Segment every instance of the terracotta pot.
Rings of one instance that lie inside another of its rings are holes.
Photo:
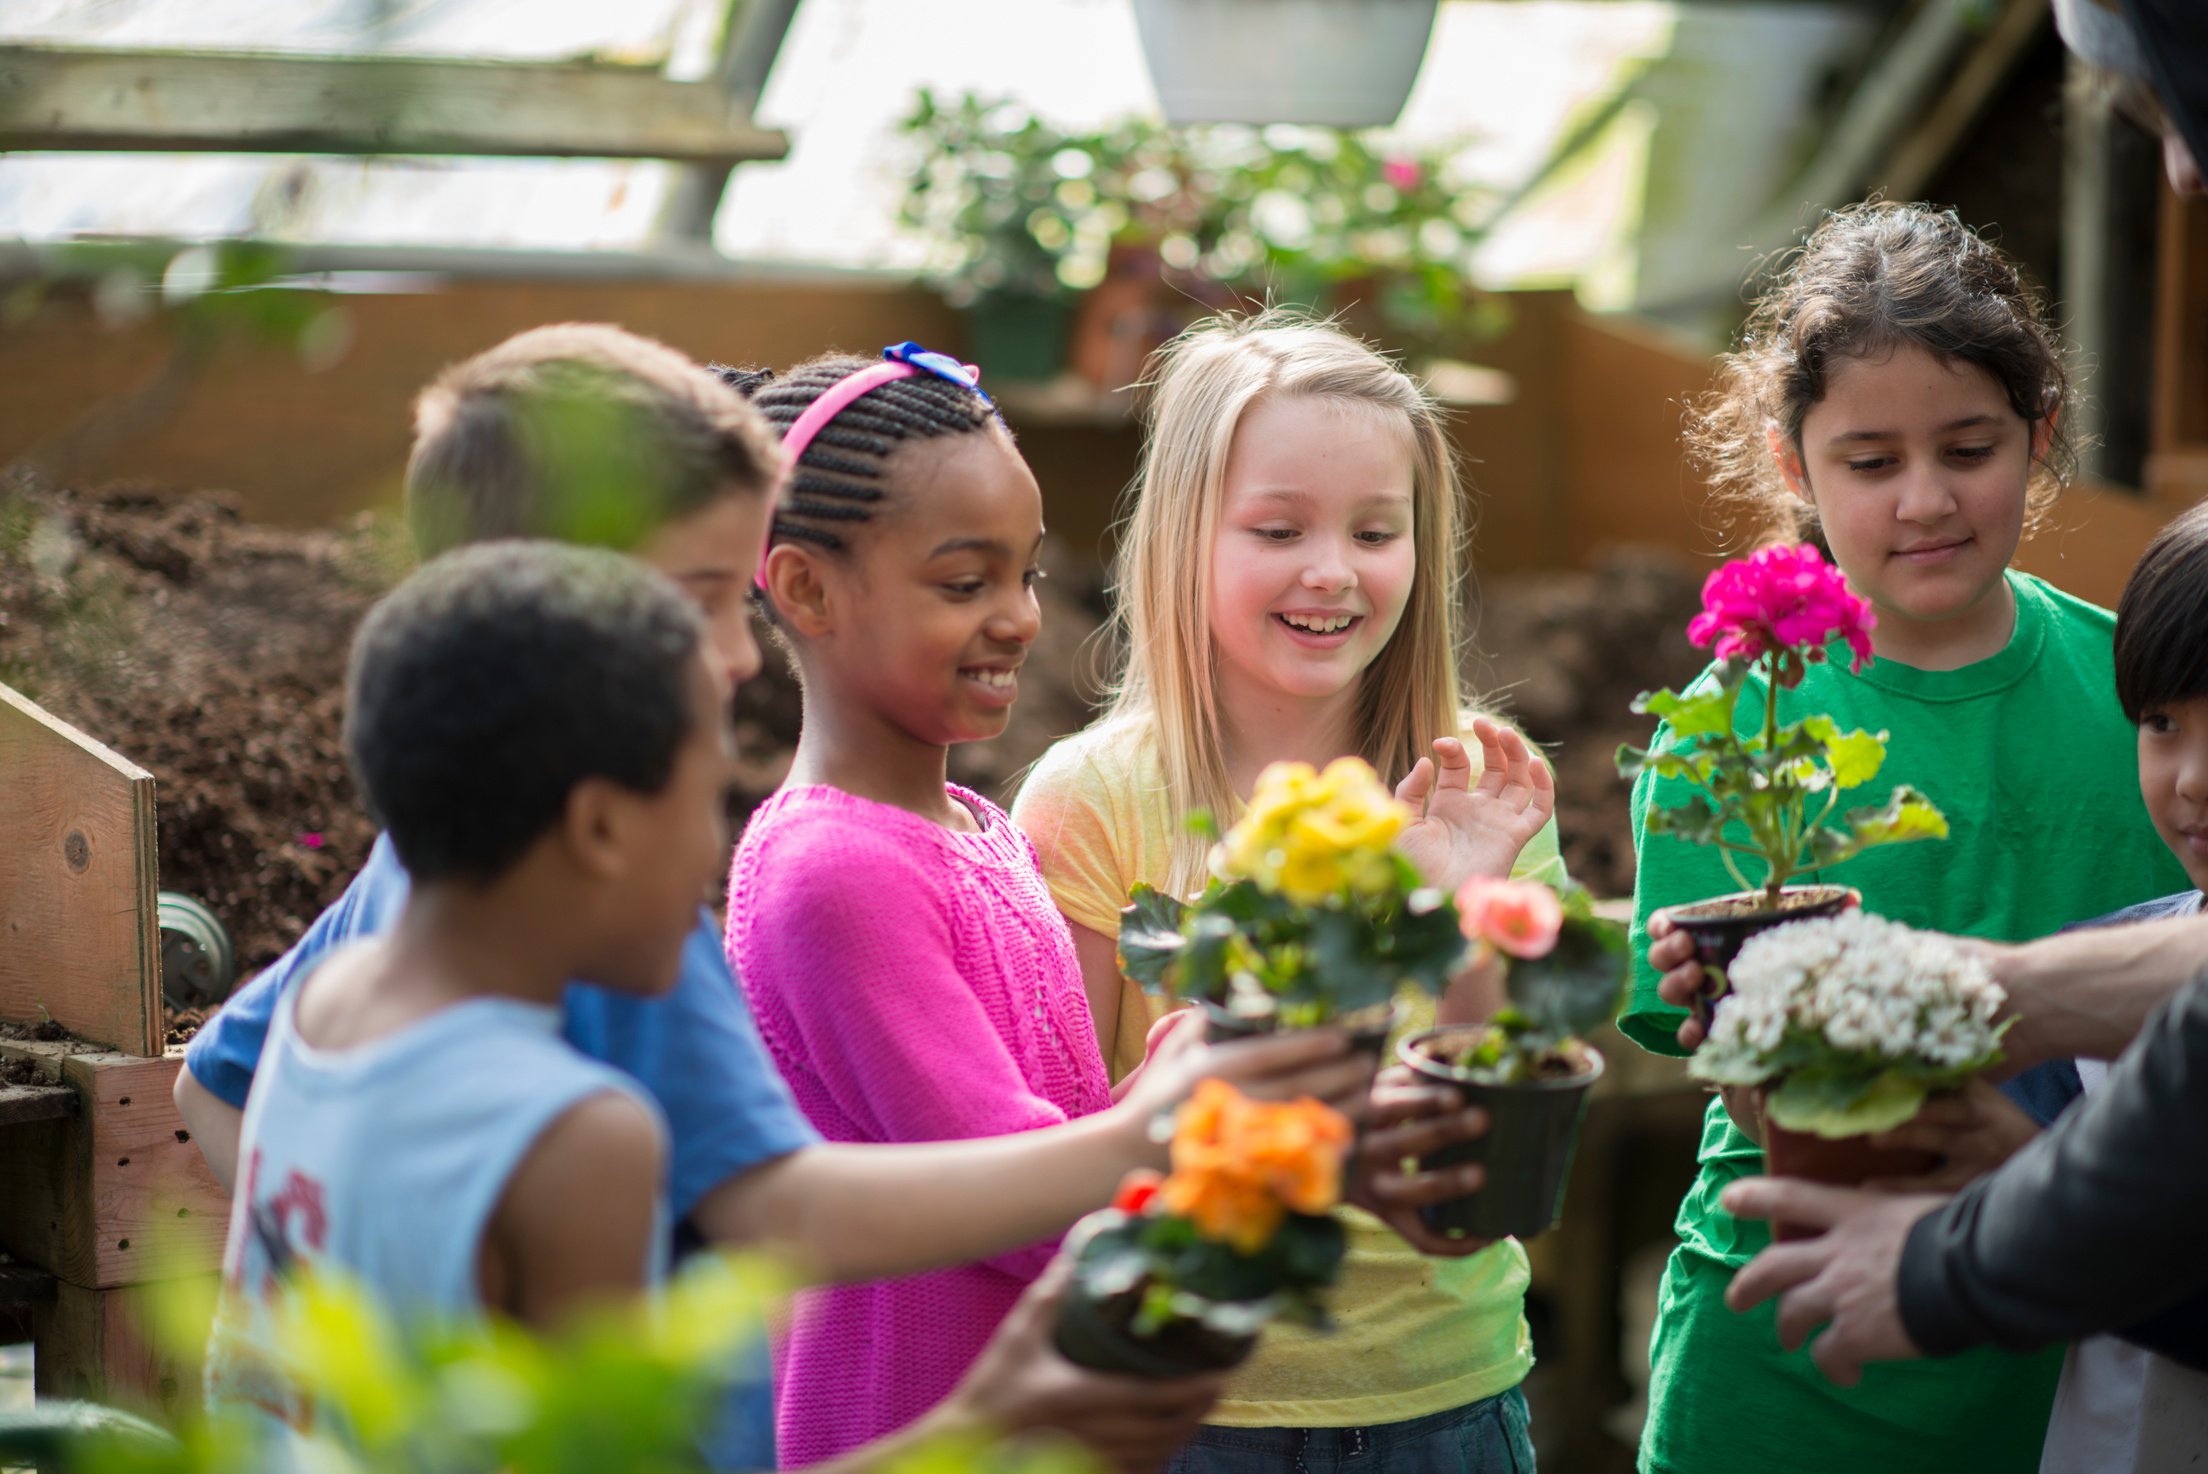
[[[1605,1067],[1599,1052],[1583,1045],[1585,1067],[1571,1076],[1501,1085],[1478,1080],[1429,1051],[1437,1044],[1445,1049],[1470,1042],[1484,1032],[1484,1025],[1455,1025],[1418,1032],[1399,1042],[1397,1056],[1423,1079],[1452,1085],[1467,1104],[1481,1106],[1489,1113],[1490,1127],[1483,1136],[1433,1152],[1420,1161],[1423,1171],[1477,1162],[1486,1169],[1486,1183],[1480,1192],[1420,1209],[1422,1221],[1438,1232],[1459,1231],[1474,1238],[1533,1237],[1553,1226],[1558,1219],[1589,1091]]]
[[[1674,922],[1695,941],[1698,959],[1705,969],[1706,992],[1698,997],[1693,1012],[1705,1028],[1725,990],[1718,975],[1730,967],[1747,941],[1759,933],[1790,922],[1837,915],[1851,904],[1860,904],[1860,893],[1843,885],[1783,887],[1779,907],[1765,908],[1760,891],[1740,892],[1670,909]]]
[[[1762,1113],[1766,1170],[1768,1176],[1796,1178],[1824,1184],[1853,1187],[1876,1178],[1917,1176],[1939,1165],[1939,1156],[1926,1151],[1875,1147],[1866,1135],[1832,1138],[1775,1127],[1763,1109],[1763,1093],[1757,1093],[1758,1110]],[[1772,1231],[1777,1241],[1792,1241],[1816,1237],[1820,1231],[1796,1224],[1775,1220]]]
[[[1354,1048],[1374,1056],[1375,1060],[1384,1059],[1387,1039],[1401,1020],[1402,1006],[1392,1001],[1339,1016],[1325,1026],[1345,1028],[1350,1034]],[[1237,1014],[1209,1001],[1199,1001],[1198,1006],[1206,1017],[1206,1042],[1216,1043],[1271,1034],[1280,1030],[1278,1020],[1271,1016],[1254,1017]]]

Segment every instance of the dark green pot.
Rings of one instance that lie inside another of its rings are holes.
[[[983,388],[994,382],[1049,382],[1066,369],[1073,308],[1069,300],[1012,294],[979,297],[965,312],[969,351],[982,373]]]
[[[1493,1085],[1472,1078],[1425,1052],[1427,1041],[1482,1032],[1484,1025],[1459,1025],[1423,1031],[1401,1040],[1397,1056],[1423,1079],[1451,1085],[1468,1105],[1482,1106],[1491,1121],[1484,1136],[1430,1153],[1419,1163],[1425,1171],[1477,1162],[1486,1169],[1486,1184],[1478,1193],[1421,1208],[1420,1217],[1430,1229],[1485,1239],[1530,1238],[1552,1227],[1558,1219],[1589,1091],[1604,1069],[1600,1054],[1587,1047],[1590,1068],[1568,1078]]]

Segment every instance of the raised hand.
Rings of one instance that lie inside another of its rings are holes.
[[[1483,717],[1473,723],[1473,735],[1481,747],[1482,768],[1475,783],[1468,748],[1455,737],[1436,740],[1430,757],[1422,757],[1396,788],[1396,796],[1420,816],[1398,835],[1397,848],[1416,865],[1429,883],[1452,891],[1475,875],[1506,877],[1523,848],[1552,817],[1555,806],[1554,781],[1546,765],[1519,733]]]

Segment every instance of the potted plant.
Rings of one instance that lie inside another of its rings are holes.
[[[1212,881],[1187,904],[1146,885],[1136,887],[1121,919],[1118,965],[1138,985],[1204,1008],[1214,1037],[1334,1023],[1351,1029],[1377,1053],[1396,1015],[1398,990],[1410,985],[1438,997],[1466,951],[1454,908],[1392,845],[1411,815],[1361,759],[1342,757],[1321,772],[1304,763],[1274,763],[1261,773],[1244,815],[1211,851]]]
[[[1094,1369],[1163,1378],[1233,1366],[1248,1356],[1263,1325],[1276,1318],[1323,1326],[1322,1293],[1335,1279],[1345,1248],[1344,1230],[1332,1216],[1353,1132],[1345,1118],[1313,1098],[1274,1104],[1250,1101],[1225,1082],[1207,1079],[1175,1116],[1170,1174],[1130,1173],[1112,1206],[1084,1218],[1067,1240],[1075,1272],[1061,1310],[1055,1342],[1067,1359]]]
[[[1093,158],[1093,138],[1067,133],[1015,104],[966,95],[945,104],[923,88],[899,128],[916,148],[898,222],[928,243],[930,269],[950,304],[966,312],[970,352],[993,380],[1034,381],[1052,379],[1064,366],[1076,292],[1099,276],[1110,229],[1097,239],[1096,196],[1086,177]],[[1098,264],[1091,275],[1084,262],[1093,253]]]
[[[1732,994],[1688,1068],[1709,1083],[1758,1090],[1769,1173],[1848,1185],[1883,1176],[1911,1176],[1937,1165],[1927,1153],[1876,1148],[1866,1138],[1914,1117],[1928,1093],[1957,1087],[2000,1060],[1999,1041],[2008,1024],[1995,1021],[2005,995],[1980,959],[1945,939],[1860,911],[1773,928],[1745,944],[1731,970]],[[1803,1237],[1781,1223],[1778,1237]]]
[[[1789,886],[1792,876],[1840,863],[1873,846],[1947,836],[1947,821],[1929,799],[1908,785],[1894,787],[1883,802],[1835,813],[1841,795],[1875,779],[1885,755],[1885,733],[1842,732],[1829,716],[1816,713],[1782,726],[1778,720],[1779,691],[1798,687],[1809,665],[1828,659],[1828,643],[1844,640],[1856,672],[1870,662],[1873,612],[1811,545],[1773,546],[1714,570],[1703,587],[1703,610],[1689,623],[1689,638],[1718,657],[1714,669],[1683,694],[1662,690],[1637,697],[1632,710],[1657,716],[1669,726],[1672,742],[1660,751],[1621,747],[1616,761],[1621,775],[1683,780],[1696,790],[1683,806],[1648,808],[1645,830],[1716,847],[1741,890],[1670,911],[1675,921],[1694,941],[1710,982],[1709,1004],[1725,994],[1727,969],[1748,937],[1782,922],[1837,913],[1858,898],[1842,885]],[[1762,678],[1761,719],[1742,732],[1736,722],[1740,696],[1751,674]]]
[[[1428,1170],[1475,1161],[1485,1165],[1486,1181],[1481,1192],[1421,1209],[1422,1219],[1436,1231],[1483,1238],[1530,1237],[1555,1224],[1589,1091],[1603,1071],[1603,1057],[1583,1037],[1614,1016],[1630,966],[1624,927],[1595,916],[1587,893],[1575,887],[1560,895],[1541,883],[1474,878],[1458,893],[1457,906],[1465,933],[1479,950],[1504,964],[1509,1004],[1486,1024],[1441,1026],[1403,1039],[1399,1058],[1423,1078],[1453,1085],[1468,1103],[1484,1107],[1491,1121],[1484,1136],[1431,1154],[1421,1165]]]
[[[1400,113],[1423,61],[1438,0],[1135,0],[1134,10],[1146,64],[1170,123],[1305,123],[1350,128],[1392,125]]]

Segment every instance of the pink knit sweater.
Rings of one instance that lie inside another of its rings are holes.
[[[980,834],[951,833],[916,815],[823,785],[782,790],[752,815],[731,868],[727,951],[776,1062],[809,1120],[831,1142],[919,1142],[983,1137],[1049,1126],[1107,1107],[1110,1094],[1070,938],[1026,838],[993,803],[955,786],[949,790],[985,823]],[[972,1264],[897,1280],[806,1291],[777,1357],[777,1435],[781,1465],[795,1468],[827,1459],[910,1423],[950,1393],[1024,1288],[1057,1248],[1052,1240]],[[877,1231],[896,1233],[897,1203],[879,1203]]]

